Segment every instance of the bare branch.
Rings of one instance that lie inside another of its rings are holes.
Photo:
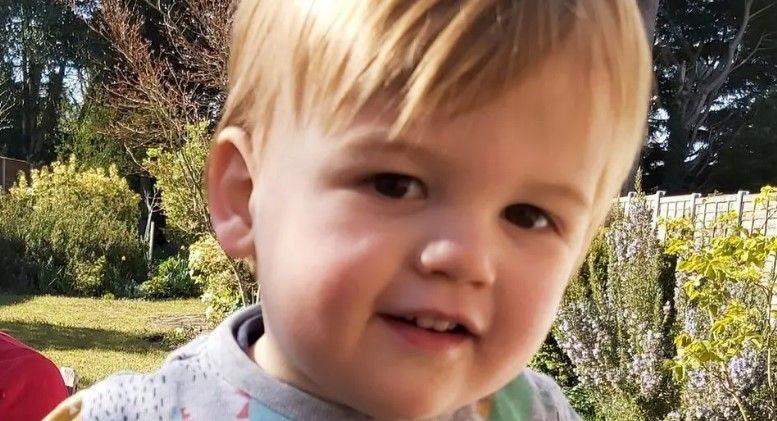
[[[141,0],[155,13],[159,14],[162,30],[168,50],[155,50],[142,34],[144,22],[137,10],[130,8],[123,0],[101,0],[99,19],[87,22],[90,27],[102,35],[117,54],[120,62],[112,71],[103,87],[109,96],[107,104],[116,118],[112,126],[112,136],[126,143],[128,148],[134,150],[154,146],[176,148],[182,144],[188,126],[196,122],[213,119],[212,104],[225,96],[227,83],[226,76],[227,52],[224,47],[228,45],[231,16],[237,0],[183,0],[164,2],[157,0]]]
[[[746,0],[745,3],[742,21],[735,36],[729,42],[726,56],[720,61],[720,66],[716,73],[705,84],[704,89],[709,97],[711,93],[718,91],[730,74],[734,65],[737,53],[744,38],[745,33],[752,17],[751,12],[752,5],[754,0]]]
[[[761,48],[762,44],[769,41],[769,34],[762,34],[756,44],[747,56],[741,60],[737,64],[733,66],[732,71],[735,71],[742,66],[750,61],[750,59],[758,53],[765,49]]]

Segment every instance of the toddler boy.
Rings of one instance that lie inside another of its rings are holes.
[[[211,154],[207,177],[212,226],[227,254],[253,261],[261,286],[262,304],[236,313],[211,333],[175,351],[155,374],[115,375],[90,389],[70,407],[84,419],[202,420],[225,419],[277,420],[340,419],[579,419],[551,379],[525,368],[547,334],[565,288],[631,167],[644,134],[652,65],[635,0],[243,0],[236,11],[229,71],[230,90]]]

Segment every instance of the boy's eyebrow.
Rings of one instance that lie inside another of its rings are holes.
[[[343,150],[347,153],[351,153],[355,155],[359,155],[377,152],[385,153],[400,154],[405,155],[412,159],[442,165],[446,163],[445,159],[431,149],[427,147],[421,142],[413,142],[401,137],[389,139],[389,131],[385,130],[371,130],[369,131],[361,131],[353,134],[346,137],[343,146]]]
[[[539,195],[546,195],[565,200],[584,209],[590,208],[592,202],[580,189],[573,185],[562,183],[555,183],[540,181],[532,182],[529,189]]]

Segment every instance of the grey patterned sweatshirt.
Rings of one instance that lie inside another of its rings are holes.
[[[259,306],[252,306],[236,313],[223,322],[212,332],[196,339],[170,354],[159,370],[150,374],[127,373],[114,375],[63,402],[46,420],[121,420],[185,421],[214,420],[259,420],[278,421],[301,420],[362,420],[368,417],[350,408],[321,400],[270,376],[249,358],[245,351],[264,331]],[[490,398],[479,403],[466,406],[452,414],[440,419],[461,420],[580,420],[554,381],[546,376],[535,373],[527,369],[517,378]]]

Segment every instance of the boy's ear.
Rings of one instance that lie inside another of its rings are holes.
[[[251,138],[244,129],[236,127],[227,127],[218,134],[210,153],[207,174],[208,203],[212,225],[218,240],[225,251],[231,258],[254,258],[254,242],[252,232],[252,221],[250,207],[250,200],[253,189],[253,166]]]

